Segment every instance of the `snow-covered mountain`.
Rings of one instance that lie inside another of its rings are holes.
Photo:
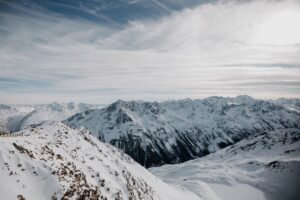
[[[21,120],[30,112],[34,109],[32,106],[13,106],[0,104],[0,132],[3,133],[13,132],[18,130]]]
[[[102,106],[97,105],[93,105],[80,103],[81,104],[67,103],[57,103],[55,102],[50,104],[40,105],[35,106],[35,109],[31,112],[25,117],[22,120],[19,126],[20,129],[24,128],[30,125],[37,124],[39,124],[46,121],[60,121],[64,120],[73,115],[87,110],[96,108],[100,108]]]
[[[283,106],[287,108],[288,109],[296,111],[300,113],[300,99],[290,99],[284,98],[280,98],[274,101],[275,103]]]
[[[87,199],[91,200],[108,199],[156,200],[157,199],[164,200],[201,199],[194,194],[168,185],[157,178],[122,152],[114,147],[102,143],[85,129],[79,130],[72,129],[59,122],[48,122],[35,127],[30,127],[19,132],[14,133],[15,137],[0,137],[0,176],[2,181],[0,181],[0,189],[1,199],[9,200],[14,199],[46,200],[47,199]]]
[[[231,146],[201,158],[184,163],[172,165],[165,165],[160,167],[150,168],[150,171],[161,178],[166,182],[187,188],[195,193],[204,200],[238,200],[242,199],[247,200],[295,200],[300,199],[299,183],[300,179],[300,133],[299,129],[282,129],[265,133],[245,139]]]
[[[17,131],[30,125],[39,124],[46,121],[60,121],[64,120],[73,115],[90,109],[99,108],[103,107],[103,105],[94,105],[79,103],[80,104],[68,103],[54,103],[49,104],[29,105],[0,105],[0,132],[12,132]]]
[[[109,143],[123,150],[144,166],[148,167],[161,165],[167,163],[179,163],[209,154],[234,143],[249,136],[257,134],[285,128],[300,128],[300,113],[270,101],[256,100],[248,96],[239,96],[235,98],[212,97],[201,100],[186,100],[162,102],[163,103],[132,101],[128,102],[122,101],[118,101],[105,108],[86,111],[75,115],[64,122],[72,127],[85,127],[102,141]]]

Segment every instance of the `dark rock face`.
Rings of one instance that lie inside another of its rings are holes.
[[[184,100],[159,103],[155,102],[135,102],[137,101],[126,102],[120,100],[101,110],[93,110],[75,115],[64,122],[72,127],[85,127],[101,140],[109,143],[121,149],[142,165],[146,167],[158,166],[163,164],[172,163],[178,163],[201,157],[225,147],[233,144],[247,137],[272,131],[289,128],[294,128],[300,131],[300,116],[299,112],[289,110],[284,107],[273,102],[256,100],[246,96],[242,96],[234,98],[211,97],[203,100]]]
[[[110,141],[110,143],[120,149],[124,150],[124,152],[128,154],[135,160],[145,167],[158,166],[165,164],[172,163],[177,163],[187,161],[199,157],[206,155],[210,152],[206,149],[196,152],[195,145],[188,141],[187,136],[180,136],[172,146],[172,153],[165,147],[163,139],[156,138],[150,137],[151,143],[144,146],[141,138],[133,135],[129,134],[125,137],[121,137],[118,139],[114,139]]]

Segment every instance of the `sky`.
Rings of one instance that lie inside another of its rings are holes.
[[[272,99],[281,97],[292,98],[300,98],[300,1],[294,0],[212,0],[80,0],[0,0],[0,103],[9,104],[47,103],[55,101],[60,102],[110,103],[119,99],[130,100],[162,101],[171,99],[202,98],[213,96],[227,96],[248,95],[261,99]]]

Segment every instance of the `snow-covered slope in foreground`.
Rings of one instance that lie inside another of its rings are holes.
[[[130,157],[109,145],[101,143],[98,139],[89,134],[86,130],[75,130],[70,128],[59,122],[49,122],[34,128],[29,128],[16,133],[17,137],[0,137],[0,189],[1,199],[9,200],[18,199],[36,200],[51,199],[84,199],[88,200],[109,199],[152,199],[171,200],[176,199],[180,200],[185,199],[200,199],[191,192],[184,191],[178,188],[171,187],[154,176],[140,165],[133,161]]]
[[[176,165],[167,165],[160,167],[150,168],[150,171],[167,182],[187,188],[195,193],[204,199],[215,200],[254,200],[295,200],[300,199],[299,182],[300,184],[300,130],[292,129],[281,130],[273,131],[243,140],[231,146],[202,158]]]

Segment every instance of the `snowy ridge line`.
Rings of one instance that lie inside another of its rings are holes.
[[[0,190],[1,198],[9,200],[14,199],[38,200],[45,199],[57,199],[70,200],[74,199],[105,200],[111,199],[160,200],[181,200],[186,197],[192,200],[200,200],[197,196],[190,192],[169,185],[163,182],[134,161],[130,157],[114,147],[110,145],[102,143],[85,129],[80,130],[72,129],[65,125],[59,122],[49,122],[35,127],[23,129],[24,137],[0,137],[0,173],[1,179],[6,181],[0,181]]]
[[[0,132],[11,133],[18,131],[31,125],[37,125],[44,122],[51,121],[59,121],[64,120],[73,115],[79,113],[83,111],[102,107],[102,105],[94,105],[79,103],[81,104],[67,103],[62,103],[60,104],[55,102],[50,104],[32,105],[0,105]]]

